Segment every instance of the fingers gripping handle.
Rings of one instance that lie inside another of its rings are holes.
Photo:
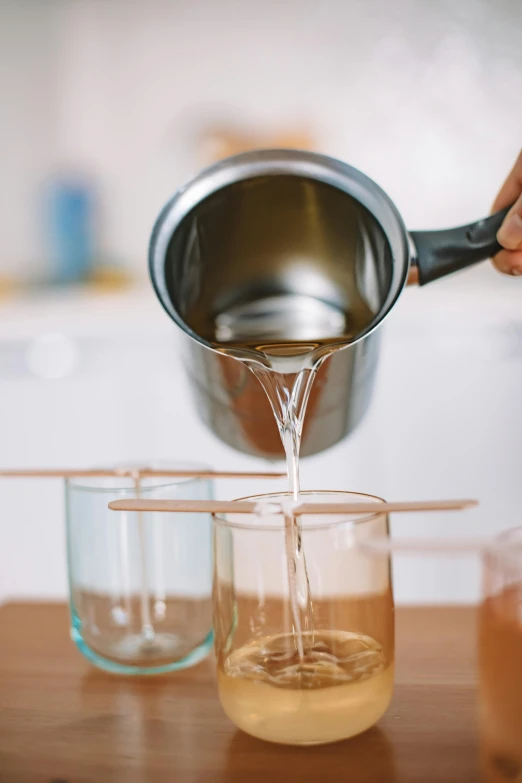
[[[452,273],[465,268],[495,255],[502,248],[495,237],[505,217],[512,207],[508,207],[474,223],[450,229],[435,231],[412,231],[410,235],[415,247],[416,257],[414,262],[418,268],[420,286]]]

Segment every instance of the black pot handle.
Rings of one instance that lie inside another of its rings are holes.
[[[445,230],[427,231],[414,231],[409,233],[416,249],[416,257],[413,263],[417,264],[419,275],[419,285],[423,285],[444,276],[494,256],[501,248],[495,237],[506,215],[511,207],[508,207],[486,218],[467,225]]]

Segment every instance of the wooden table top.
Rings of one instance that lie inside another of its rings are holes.
[[[475,610],[461,607],[402,608],[397,610],[397,669],[395,697],[387,714],[374,729],[352,740],[320,747],[298,748],[263,743],[236,730],[222,712],[218,701],[212,658],[184,672],[164,676],[140,678],[110,676],[91,667],[69,640],[67,608],[57,604],[8,604],[0,608],[0,783],[211,783],[272,783],[348,781],[355,783],[469,783],[478,781],[475,717]]]

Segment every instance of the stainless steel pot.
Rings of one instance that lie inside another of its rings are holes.
[[[420,285],[492,256],[499,248],[495,236],[507,210],[467,226],[441,231],[408,233],[393,202],[371,179],[344,163],[318,154],[288,150],[262,150],[239,155],[208,168],[174,195],[158,217],[150,242],[149,260],[152,283],[165,310],[187,335],[184,362],[200,416],[219,439],[244,452],[269,458],[282,458],[283,452],[274,417],[260,384],[245,365],[222,353],[233,343],[236,356],[253,360],[252,345],[289,342],[312,346],[318,356],[324,343],[333,340],[345,349],[335,353],[322,364],[309,401],[301,448],[303,457],[321,451],[341,440],[359,423],[369,405],[378,355],[378,327],[392,309],[406,282],[411,263],[417,266]],[[289,356],[285,372],[296,372]]]

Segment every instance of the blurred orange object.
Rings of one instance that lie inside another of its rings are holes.
[[[238,128],[216,126],[205,131],[200,138],[197,151],[199,161],[202,166],[208,165],[219,160],[244,152],[256,149],[279,148],[290,148],[304,150],[311,150],[315,147],[311,134],[303,129],[290,129],[275,133],[259,134]]]
[[[21,286],[20,282],[14,279],[6,276],[0,276],[0,298],[8,297],[15,294],[20,290]]]
[[[99,265],[94,267],[87,282],[89,286],[93,287],[99,292],[111,292],[129,287],[134,281],[133,274],[121,267],[105,265]]]

